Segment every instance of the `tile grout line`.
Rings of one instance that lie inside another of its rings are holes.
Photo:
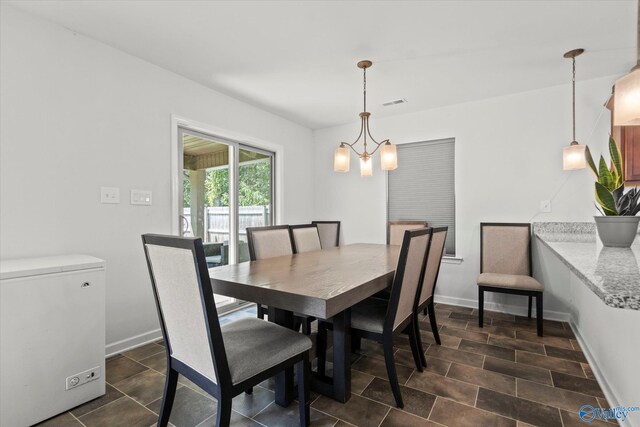
[[[72,411],[67,411],[70,415],[84,427],[86,427],[86,425],[77,417],[72,413],[70,412]]]
[[[379,424],[378,423],[378,427],[380,427],[384,421],[386,419],[392,408],[390,406],[389,408],[384,416],[381,420]]]

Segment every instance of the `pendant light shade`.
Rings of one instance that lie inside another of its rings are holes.
[[[350,169],[350,156],[349,149],[346,145],[342,144],[335,150],[334,159],[334,171],[344,173],[348,172]]]
[[[563,170],[575,170],[587,168],[586,167],[585,146],[577,143],[563,148]]]
[[[396,146],[392,144],[387,141],[381,148],[381,170],[395,170],[397,167],[397,153]]]
[[[563,57],[572,59],[572,115],[573,135],[573,139],[569,146],[563,148],[563,170],[574,170],[583,169],[587,166],[585,150],[586,146],[578,143],[576,140],[575,123],[575,78],[576,74],[575,57],[581,55],[584,51],[584,49],[574,49],[564,54]]]
[[[636,66],[630,73],[617,80],[615,84],[614,107],[614,126],[640,126],[640,67]]]
[[[360,173],[362,177],[365,177],[372,176],[372,160],[370,156],[362,156],[360,159]]]

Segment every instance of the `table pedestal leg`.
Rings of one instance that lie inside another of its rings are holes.
[[[288,367],[275,376],[276,380],[275,401],[279,406],[288,407],[294,399],[294,378],[293,367]],[[294,325],[293,318],[293,312],[269,307],[268,317],[270,321],[292,330]]]

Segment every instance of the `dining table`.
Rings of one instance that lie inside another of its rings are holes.
[[[217,267],[209,270],[211,285],[213,293],[268,306],[268,320],[290,329],[294,329],[294,313],[321,319],[332,319],[333,325],[332,342],[333,368],[331,377],[312,372],[311,389],[343,403],[348,401],[351,395],[351,357],[350,310],[352,306],[386,288],[392,283],[400,250],[400,246],[377,244],[352,244],[320,250],[282,256]],[[294,382],[293,369],[289,368],[275,377],[275,402],[281,406],[288,406],[294,398]]]

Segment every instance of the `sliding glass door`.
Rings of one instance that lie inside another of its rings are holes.
[[[207,263],[210,268],[249,260],[246,232],[246,227],[273,225],[274,211],[274,153],[254,148],[189,129],[179,127],[179,139],[182,149],[182,194],[179,214],[182,235],[200,237],[203,241]],[[235,299],[216,295],[216,305],[221,306],[235,303]]]

